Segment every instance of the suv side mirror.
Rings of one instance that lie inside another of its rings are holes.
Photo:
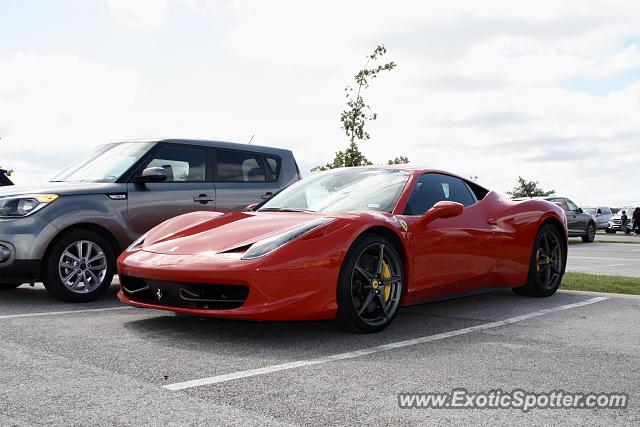
[[[142,183],[159,182],[163,182],[167,180],[168,176],[166,170],[162,167],[151,167],[143,170],[142,174],[137,177],[137,181]]]
[[[462,204],[456,202],[448,201],[439,201],[432,207],[428,211],[423,214],[419,222],[421,225],[425,225],[437,219],[444,218],[449,218],[457,216],[463,213],[464,207]]]
[[[577,211],[577,213],[584,213],[583,209],[582,208],[578,208]]]

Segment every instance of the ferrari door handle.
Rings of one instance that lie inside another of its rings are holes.
[[[270,198],[273,194],[272,192],[266,192],[265,194],[261,196],[261,198],[266,200],[266,199]]]
[[[208,194],[201,194],[198,196],[193,198],[193,199],[194,202],[198,202],[202,204],[208,204],[206,203],[211,202],[215,201],[215,198],[207,195]]]
[[[497,226],[498,223],[496,219],[492,218],[488,218],[490,219],[487,219],[487,224],[495,226]]]

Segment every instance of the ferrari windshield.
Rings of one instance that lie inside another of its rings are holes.
[[[408,172],[394,169],[358,168],[344,168],[320,173],[297,182],[275,196],[260,207],[258,211],[293,211],[342,212],[364,211],[369,210],[384,212],[392,212],[410,176]]]
[[[113,183],[121,176],[143,156],[145,155],[154,144],[153,142],[126,143],[108,144],[97,147],[87,155],[69,166],[52,178],[52,182],[80,182]]]

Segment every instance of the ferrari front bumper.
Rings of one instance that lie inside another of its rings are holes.
[[[337,309],[335,300],[338,269],[330,260],[326,262],[286,261],[286,256],[248,261],[240,259],[240,254],[166,255],[140,250],[123,254],[118,261],[118,270],[121,277],[121,287],[118,297],[124,303],[135,307],[156,309],[200,316],[232,318],[252,320],[300,320],[329,319],[334,317]],[[242,289],[249,289],[244,301],[240,301],[238,292]],[[218,304],[224,297],[240,303],[230,304]],[[126,283],[138,282],[136,286],[127,288]],[[134,292],[144,286],[150,287],[142,292]]]

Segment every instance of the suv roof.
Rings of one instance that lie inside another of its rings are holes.
[[[149,138],[151,139],[136,139],[119,141],[115,143],[134,143],[138,142],[142,143],[147,142],[161,143],[162,142],[178,144],[198,145],[212,147],[227,149],[231,149],[256,152],[273,153],[278,151],[290,153],[291,150],[279,148],[256,145],[223,141],[198,139],[171,138],[157,139]]]

